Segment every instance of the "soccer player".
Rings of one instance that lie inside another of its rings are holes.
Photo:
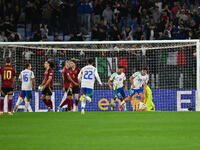
[[[32,67],[30,63],[27,63],[25,66],[26,69],[21,72],[19,76],[19,81],[22,82],[21,88],[21,92],[17,102],[14,109],[14,112],[17,112],[18,108],[18,107],[23,101],[24,99],[25,101],[25,107],[24,112],[27,112],[28,107],[30,102],[30,100],[32,97],[32,90],[34,89],[35,83],[35,77],[33,71],[31,71]]]
[[[53,86],[54,73],[52,69],[54,67],[54,63],[49,61],[45,61],[44,66],[46,70],[44,74],[44,79],[41,85],[42,87],[42,94],[41,98],[46,106],[48,107],[48,111],[53,112],[53,105],[51,99],[52,94]]]
[[[153,100],[152,96],[152,92],[149,86],[147,85],[145,90],[144,101],[145,104],[143,110],[146,111],[155,111],[155,106],[152,100]]]
[[[72,111],[73,107],[73,94],[75,93],[77,94],[75,98],[79,99],[78,98],[78,95],[80,91],[79,87],[78,76],[77,78],[79,71],[79,70],[77,67],[76,69],[75,60],[74,59],[70,60],[70,62],[71,68],[68,68],[68,61],[65,61],[65,66],[62,73],[63,78],[64,88],[67,94],[67,98],[63,102],[58,108],[58,111],[62,111],[62,107],[67,104],[68,104],[68,111]]]
[[[141,101],[139,105],[139,109],[141,109],[144,104],[144,91],[146,88],[149,78],[148,74],[147,73],[147,68],[144,68],[140,71],[142,72],[135,72],[130,78],[131,85],[131,89],[129,91],[129,96],[123,101],[122,101],[121,105],[124,106],[126,102],[130,100],[135,98],[136,94],[138,93],[141,98]]]
[[[85,110],[86,100],[89,102],[91,102],[93,94],[94,85],[95,81],[95,76],[97,80],[102,87],[102,83],[99,76],[97,69],[93,66],[94,62],[93,58],[89,58],[87,62],[88,64],[88,65],[82,68],[78,75],[78,80],[80,81],[81,85],[81,91],[82,95],[80,99],[81,103],[81,114],[85,114]]]
[[[118,68],[117,72],[113,73],[108,81],[108,83],[110,90],[114,90],[114,100],[118,99],[117,98],[121,100],[122,101],[124,100],[126,96],[125,91],[126,89],[127,91],[126,77],[124,73],[123,72],[123,68],[122,66],[118,66]],[[119,107],[119,111],[121,111],[121,104]],[[113,86],[111,86],[111,81],[113,84]],[[111,107],[113,106],[112,104]]]
[[[8,115],[13,115],[11,111],[12,107],[12,102],[13,94],[14,84],[16,76],[16,72],[14,68],[11,65],[11,60],[10,58],[6,58],[6,65],[2,67],[1,68],[0,73],[2,80],[1,93],[0,110],[0,115],[3,115],[4,101],[6,95],[8,95]]]
[[[78,79],[78,75],[80,71],[79,67],[78,69],[76,65],[76,61],[75,59],[71,59],[70,62],[70,66],[71,66],[68,70],[68,72],[66,76],[70,83],[70,92],[68,92],[68,111],[71,111],[73,108],[73,94],[75,97],[75,106],[74,111],[78,111],[78,98],[80,91]],[[63,105],[65,102],[64,100]],[[67,90],[69,90],[68,88]],[[61,105],[62,107],[62,104]]]

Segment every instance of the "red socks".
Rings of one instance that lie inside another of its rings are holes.
[[[11,112],[12,108],[12,100],[9,100],[8,103],[8,112]]]
[[[73,108],[73,100],[69,100],[68,109],[68,110],[72,110]]]
[[[69,99],[67,97],[60,106],[62,109],[63,106],[68,104],[68,108],[69,106]]]
[[[45,105],[51,109],[53,109],[53,105],[51,100],[46,100],[45,98],[43,101]]]
[[[3,112],[4,103],[4,99],[2,100],[1,98],[0,103],[0,112]]]
[[[53,109],[53,105],[51,100],[46,101],[48,102],[48,105],[47,106],[51,109]]]
[[[11,112],[12,110],[12,99],[8,101],[8,112]],[[4,104],[4,100],[1,99],[0,102],[0,112],[3,112]]]

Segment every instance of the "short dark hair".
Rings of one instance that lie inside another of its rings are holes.
[[[27,69],[31,64],[30,63],[26,63],[25,68]]]
[[[142,70],[144,70],[148,71],[149,70],[145,67],[143,67]]]
[[[73,59],[70,59],[70,61],[76,64],[77,60],[75,58],[71,58]]]
[[[120,69],[124,68],[124,67],[120,65],[120,66],[117,67]]]
[[[93,64],[94,63],[94,59],[92,58],[88,58],[87,63],[89,64]]]
[[[5,60],[6,63],[11,63],[11,58],[7,57]]]
[[[50,68],[54,68],[55,66],[54,62],[53,62],[49,60],[45,61],[48,62],[50,66]]]

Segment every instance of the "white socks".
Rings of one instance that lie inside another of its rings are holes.
[[[20,105],[23,101],[22,97],[19,96],[17,101],[16,105]]]
[[[143,109],[143,107],[144,103],[142,102],[140,102],[139,105],[139,109]]]
[[[27,112],[29,104],[31,103],[25,98],[25,107],[24,112]]]
[[[86,102],[86,98],[83,98],[81,102],[81,109],[85,109]]]

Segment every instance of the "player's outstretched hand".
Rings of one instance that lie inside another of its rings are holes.
[[[113,90],[112,86],[109,86],[109,89],[112,90]]]
[[[104,84],[100,84],[101,88],[103,85]]]

